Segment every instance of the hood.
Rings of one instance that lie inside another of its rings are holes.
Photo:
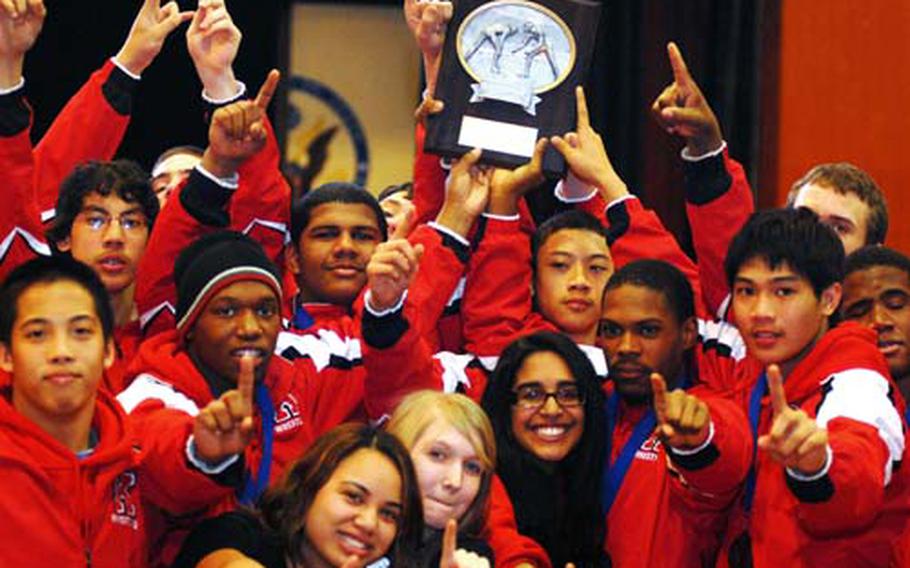
[[[148,374],[168,383],[193,400],[200,409],[213,400],[212,392],[206,380],[186,351],[179,346],[178,332],[174,329],[156,335],[143,342],[136,356],[130,365],[127,374],[131,380],[142,374]],[[290,387],[293,370],[291,363],[274,353],[270,358],[264,380],[272,395],[272,401],[279,400]]]
[[[28,468],[35,468],[47,471],[73,469],[80,465],[117,475],[123,468],[111,468],[111,464],[122,463],[127,467],[136,466],[137,460],[133,447],[133,438],[126,416],[118,403],[102,389],[98,391],[92,425],[98,435],[99,441],[92,454],[80,462],[74,452],[52,437],[37,425],[16,411],[10,402],[11,388],[7,387],[0,391],[0,459],[19,463]]]
[[[877,335],[872,329],[854,322],[845,322],[825,333],[815,346],[785,379],[784,385],[788,400],[795,403],[800,401],[818,391],[818,378],[825,379],[832,374],[850,368],[867,368],[878,372],[893,384],[887,363],[877,346]]]

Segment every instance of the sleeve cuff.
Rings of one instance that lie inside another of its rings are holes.
[[[470,246],[470,242],[461,235],[445,226],[434,221],[426,223],[428,226],[443,234],[448,236],[455,240],[459,243],[465,246]]]
[[[692,456],[701,452],[708,448],[713,442],[715,435],[715,428],[712,420],[709,424],[709,432],[705,441],[697,447],[689,449],[679,449],[668,445],[669,450],[673,453],[679,456]]]
[[[520,219],[520,214],[517,213],[513,215],[500,215],[488,213],[482,213],[482,216],[489,219],[506,222],[518,222]]]
[[[114,57],[111,57],[111,62],[121,71],[125,74],[132,79],[136,81],[141,81],[141,75],[136,74],[128,69]]]
[[[217,475],[224,472],[239,459],[239,455],[235,454],[216,464],[209,464],[200,458],[196,452],[195,440],[193,435],[189,435],[186,444],[186,456],[189,462],[203,473],[210,475]]]
[[[606,210],[608,210],[615,206],[624,202],[631,199],[636,199],[636,196],[632,194],[628,194],[614,200],[607,204]]]
[[[236,173],[232,176],[228,178],[221,178],[216,176],[203,167],[200,163],[194,167],[199,173],[218,185],[224,189],[235,190],[239,187],[239,174]]]
[[[565,179],[559,181],[554,188],[554,196],[561,202],[570,204],[586,202],[593,198],[599,190],[595,187],[589,186],[580,180],[570,171]]]
[[[237,92],[233,95],[227,98],[219,99],[211,97],[203,90],[201,94],[202,99],[209,104],[218,106],[228,104],[236,101],[246,95],[247,91],[247,87],[244,82],[237,80]]]
[[[4,96],[13,94],[20,90],[24,88],[25,84],[25,80],[24,77],[20,77],[19,81],[14,86],[7,88],[0,88],[0,96]]]
[[[813,482],[821,479],[828,475],[833,459],[833,453],[829,444],[826,448],[826,459],[825,464],[821,470],[815,474],[807,475],[801,473],[791,468],[786,468],[787,475],[797,481],[806,482]]]
[[[371,290],[367,290],[364,299],[364,307],[367,312],[376,318],[380,318],[392,314],[401,310],[407,297],[407,290],[402,294],[397,303],[393,306],[384,310],[376,310],[371,305]]]
[[[683,148],[680,153],[681,158],[685,161],[692,162],[696,162],[713,157],[715,157],[723,153],[727,146],[725,139],[717,149],[698,155],[693,155],[689,152],[687,147]]]

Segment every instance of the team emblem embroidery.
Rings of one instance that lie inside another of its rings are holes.
[[[642,444],[636,453],[635,458],[647,461],[657,461],[659,458],[661,445],[661,441],[655,436],[652,436],[642,443]]]
[[[289,394],[277,407],[276,412],[274,431],[277,435],[286,434],[295,431],[303,425],[298,401],[293,394]]]
[[[115,481],[113,488],[113,511],[111,515],[111,520],[113,523],[129,527],[134,530],[139,529],[137,498],[134,491],[137,484],[137,474],[133,471],[128,471],[121,474]]]

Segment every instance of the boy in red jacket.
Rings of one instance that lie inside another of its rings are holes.
[[[750,559],[755,566],[826,566],[887,565],[893,541],[905,528],[908,488],[906,468],[895,467],[904,457],[905,442],[901,414],[904,403],[891,380],[872,331],[848,322],[831,330],[829,320],[840,302],[844,260],[843,246],[835,233],[807,209],[756,212],[732,242],[724,265],[733,294],[733,315],[750,355],[735,366],[720,360],[706,360],[701,373],[720,373],[722,381],[734,388],[739,402],[747,411],[758,450],[745,485],[742,513],[733,520],[730,533],[737,538],[722,561],[736,566]]]
[[[610,439],[609,467],[603,501],[608,516],[605,546],[615,566],[658,566],[671,559],[678,566],[703,566],[713,564],[725,523],[726,512],[749,469],[752,453],[747,420],[739,407],[694,381],[697,371],[695,356],[706,346],[699,344],[693,290],[682,272],[668,263],[653,259],[631,262],[617,271],[606,285],[598,342],[608,357],[613,391],[607,401]]]
[[[11,375],[11,384],[0,391],[0,481],[7,489],[0,498],[0,512],[5,528],[0,539],[1,565],[60,566],[144,566],[146,561],[146,500],[173,513],[182,513],[215,502],[231,490],[208,478],[208,474],[227,484],[239,476],[237,455],[246,445],[252,425],[248,405],[239,390],[232,390],[214,404],[201,410],[197,418],[181,422],[181,436],[166,444],[152,432],[145,438],[137,437],[121,407],[98,387],[113,358],[113,317],[102,283],[90,268],[67,258],[39,258],[22,265],[10,274],[0,290],[0,366]],[[216,406],[225,406],[223,434],[219,435],[209,424]]]

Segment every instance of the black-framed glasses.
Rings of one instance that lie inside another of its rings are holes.
[[[525,410],[533,410],[544,406],[549,398],[553,397],[560,406],[566,408],[576,407],[584,403],[584,396],[577,382],[569,381],[559,382],[555,391],[547,391],[540,382],[529,382],[521,384],[512,391],[511,403]]]

